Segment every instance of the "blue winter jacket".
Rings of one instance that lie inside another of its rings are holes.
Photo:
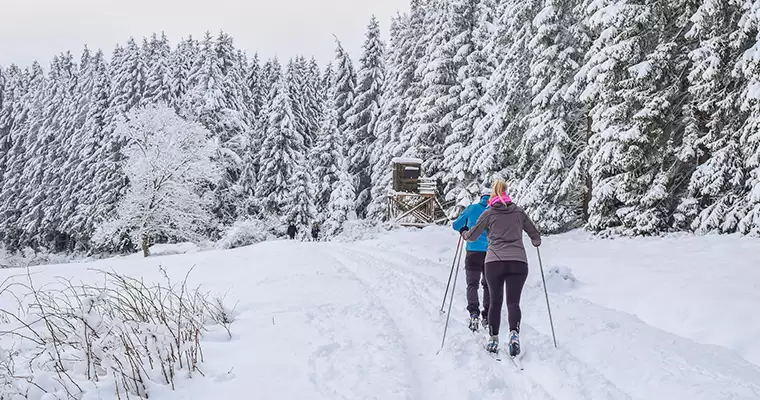
[[[466,208],[457,219],[453,222],[452,226],[454,230],[459,231],[464,227],[472,228],[476,223],[482,213],[486,210],[490,196],[485,195],[481,197],[479,202],[471,205]],[[486,233],[484,231],[476,241],[467,243],[466,250],[476,252],[487,252],[488,242]]]

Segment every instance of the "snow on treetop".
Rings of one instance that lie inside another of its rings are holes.
[[[396,157],[391,160],[393,164],[422,164],[423,160],[417,158],[401,157]]]

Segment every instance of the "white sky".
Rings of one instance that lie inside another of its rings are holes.
[[[407,11],[409,0],[0,0],[0,65],[16,64],[27,67],[36,58],[45,68],[54,55],[70,49],[78,60],[85,43],[92,49],[103,49],[109,57],[116,43],[125,43],[130,36],[141,38],[155,32],[165,31],[173,46],[183,37],[192,34],[199,39],[207,29],[216,35],[221,29],[231,34],[237,47],[243,49],[250,55],[258,51],[262,59],[276,55],[284,59],[300,54],[316,57],[321,65],[332,59],[335,47],[332,35],[338,36],[354,60],[358,61],[367,25],[372,14],[378,17],[386,43],[391,18],[398,11]]]

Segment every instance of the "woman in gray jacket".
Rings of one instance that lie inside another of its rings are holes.
[[[475,225],[471,229],[463,228],[461,232],[464,239],[468,241],[475,241],[485,230],[489,244],[485,260],[485,275],[491,298],[488,317],[490,333],[490,339],[486,346],[487,351],[498,352],[499,336],[504,289],[506,282],[506,299],[510,332],[508,348],[511,358],[520,355],[519,333],[521,317],[520,302],[521,293],[528,274],[527,256],[523,244],[522,231],[527,233],[534,246],[538,247],[541,243],[540,233],[523,209],[513,203],[507,192],[507,185],[503,180],[497,180],[493,185],[489,208],[483,212]]]

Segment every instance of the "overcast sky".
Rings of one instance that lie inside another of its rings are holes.
[[[46,67],[54,54],[70,50],[78,57],[86,43],[91,49],[103,49],[109,56],[116,43],[124,43],[131,36],[141,38],[155,32],[165,31],[174,46],[180,38],[191,34],[200,38],[207,29],[213,33],[224,30],[231,34],[235,40],[236,47],[243,49],[250,55],[257,51],[264,59],[276,55],[285,59],[298,54],[317,57],[321,65],[332,59],[334,52],[333,34],[339,37],[354,59],[358,61],[367,24],[372,14],[378,16],[386,43],[391,16],[408,9],[409,0],[0,0],[0,65],[17,64],[26,66],[36,59]]]

